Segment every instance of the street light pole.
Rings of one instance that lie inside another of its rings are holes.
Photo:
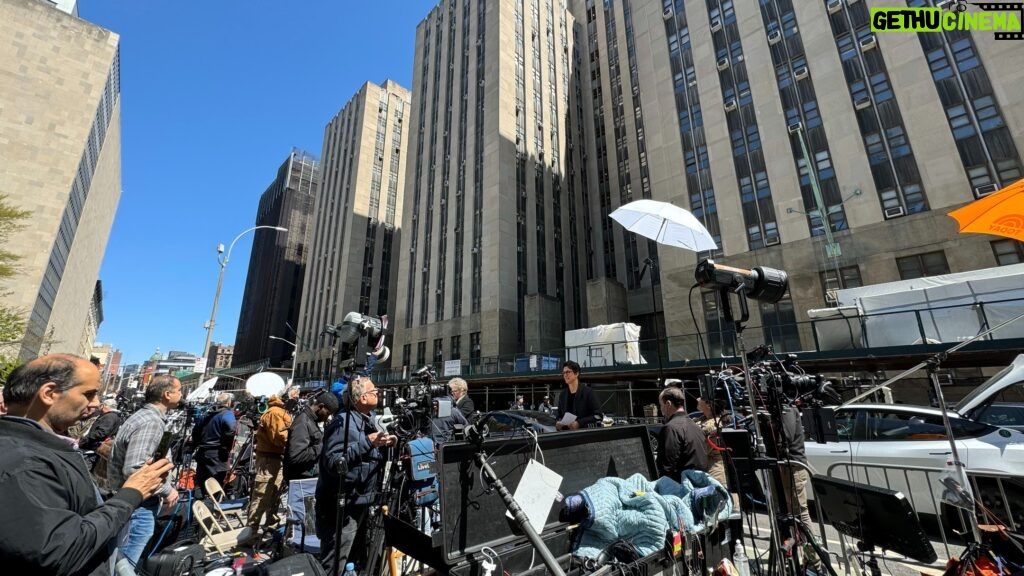
[[[219,243],[217,247],[220,270],[212,309],[210,318],[206,326],[207,332],[203,355],[207,360],[207,366],[206,373],[210,372],[209,354],[212,337],[225,270],[230,258],[231,253],[236,242],[244,235],[259,229],[272,229],[283,232],[287,232],[287,228],[276,226],[256,226],[245,230],[237,235],[230,244],[226,254],[224,252],[224,245]],[[219,256],[224,253],[223,257]]]
[[[292,362],[290,378],[288,384],[290,387],[293,384],[294,380],[296,365],[296,357],[297,347],[296,343],[290,341],[284,338],[278,337],[270,334],[269,339],[274,340],[278,340],[289,344],[293,347],[292,356]]]

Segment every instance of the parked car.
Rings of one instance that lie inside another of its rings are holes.
[[[539,434],[554,432],[557,419],[553,415],[538,411],[522,410],[491,411],[491,418],[487,425],[492,435],[513,435],[519,433],[525,433],[524,428],[532,429]]]
[[[809,463],[820,474],[844,478],[901,491],[908,497],[919,514],[937,515],[942,489],[937,480],[952,455],[940,409],[934,407],[880,404],[852,404],[835,410],[839,441],[821,444],[808,437],[805,447]],[[1024,355],[1020,355],[1009,366],[981,385],[949,411],[950,423],[960,457],[971,476],[1015,476],[1004,481],[1002,488],[993,480],[979,480],[982,502],[1000,515],[1007,516],[1001,493],[1005,491],[1013,521],[1019,526],[1024,526],[1024,436],[1015,408],[1022,408],[1015,400],[1024,389]],[[1006,423],[1014,428],[999,427],[995,423]],[[934,471],[914,470],[924,468]]]

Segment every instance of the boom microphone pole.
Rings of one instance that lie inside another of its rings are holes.
[[[488,462],[488,456],[483,448],[484,432],[486,423],[492,416],[489,412],[478,419],[476,424],[470,425],[465,432],[467,440],[477,445],[477,452],[475,456],[475,462],[482,472],[483,477],[488,486],[497,490],[503,502],[517,524],[540,555],[542,560],[553,576],[566,576],[557,560],[532,526],[528,517],[515,500],[512,494],[498,476]]]

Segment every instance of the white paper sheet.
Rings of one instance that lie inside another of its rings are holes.
[[[563,479],[560,475],[531,458],[516,489],[514,496],[515,500],[526,514],[532,527],[539,535],[542,531],[553,504],[558,498],[560,485]],[[512,518],[511,512],[506,512],[507,517]]]
[[[563,417],[559,422],[559,423],[564,425],[568,425],[576,421],[576,416],[570,412],[566,412]]]

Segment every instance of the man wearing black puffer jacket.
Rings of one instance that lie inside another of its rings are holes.
[[[43,576],[109,576],[112,572],[118,533],[128,524],[134,509],[161,487],[172,466],[167,459],[144,465],[125,480],[120,490],[104,503],[94,485],[81,454],[62,436],[73,423],[88,416],[99,404],[100,375],[96,367],[84,359],[55,353],[32,360],[15,369],[8,377],[4,392],[9,408],[9,414],[0,418],[0,572],[7,574]]]
[[[285,480],[319,477],[318,463],[322,446],[323,434],[319,424],[327,421],[338,409],[338,399],[329,391],[322,391],[310,401],[309,405],[302,407],[296,415],[289,430],[286,450],[283,463],[283,472]]]

